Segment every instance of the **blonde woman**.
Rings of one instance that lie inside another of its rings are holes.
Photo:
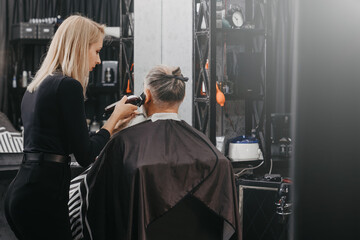
[[[93,135],[89,136],[85,118],[84,101],[89,72],[97,65],[101,63],[99,53],[103,44],[104,26],[84,17],[76,15],[68,17],[60,26],[54,36],[44,61],[24,95],[21,107],[22,119],[24,127],[24,158],[18,174],[10,186],[5,201],[5,213],[10,226],[19,239],[59,239],[63,240],[71,239],[70,226],[67,204],[70,180],[69,154],[73,153],[78,163],[85,167],[92,163],[115,131],[115,127],[118,122],[126,122],[135,116],[136,106],[125,104],[126,96],[117,104],[113,113],[100,131]]]

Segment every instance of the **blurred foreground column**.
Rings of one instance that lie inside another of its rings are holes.
[[[294,86],[293,97],[293,111],[295,115],[293,127],[294,137],[294,153],[292,169],[294,181],[294,213],[290,239],[327,239],[360,239],[360,167],[360,38],[360,1],[350,0],[295,0],[296,4],[294,40],[293,69]]]

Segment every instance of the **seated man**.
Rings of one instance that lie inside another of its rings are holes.
[[[71,189],[69,207],[74,239],[125,239],[129,240],[136,239],[153,240],[170,239],[174,240],[205,239],[240,239],[239,218],[235,185],[233,172],[231,164],[212,144],[207,137],[180,119],[178,115],[178,109],[184,98],[186,78],[182,76],[180,69],[164,66],[157,66],[152,69],[146,77],[144,84],[145,101],[143,106],[144,112],[147,117],[145,121],[129,127],[117,133],[105,147],[92,167],[85,176],[74,179]]]

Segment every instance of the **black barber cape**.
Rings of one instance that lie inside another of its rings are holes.
[[[200,201],[224,220],[223,239],[240,239],[239,219],[236,192],[232,166],[228,159],[219,152],[204,135],[183,121],[168,119],[161,119],[156,121],[148,120],[125,129],[118,133],[110,140],[93,165],[86,173],[73,180],[71,185],[69,206],[73,235],[74,239],[119,240],[147,239],[146,230],[149,225],[174,207],[186,196],[191,195]]]

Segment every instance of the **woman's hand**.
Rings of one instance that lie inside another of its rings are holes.
[[[137,106],[130,104],[125,104],[126,100],[127,100],[127,96],[125,96],[117,103],[113,112],[109,118],[103,126],[103,128],[109,131],[110,135],[112,135],[126,126],[128,122],[136,116],[137,112]],[[119,122],[122,123],[119,127]]]
[[[131,116],[130,117],[123,119],[119,121],[118,121],[113,130],[113,134],[114,134],[120,131],[125,128],[128,124],[128,123],[135,117]]]
[[[118,122],[119,121],[125,119],[126,119],[132,116],[133,119],[137,113],[137,106],[130,104],[125,104],[126,100],[127,100],[127,96],[124,96],[116,105],[112,115],[114,115]]]

